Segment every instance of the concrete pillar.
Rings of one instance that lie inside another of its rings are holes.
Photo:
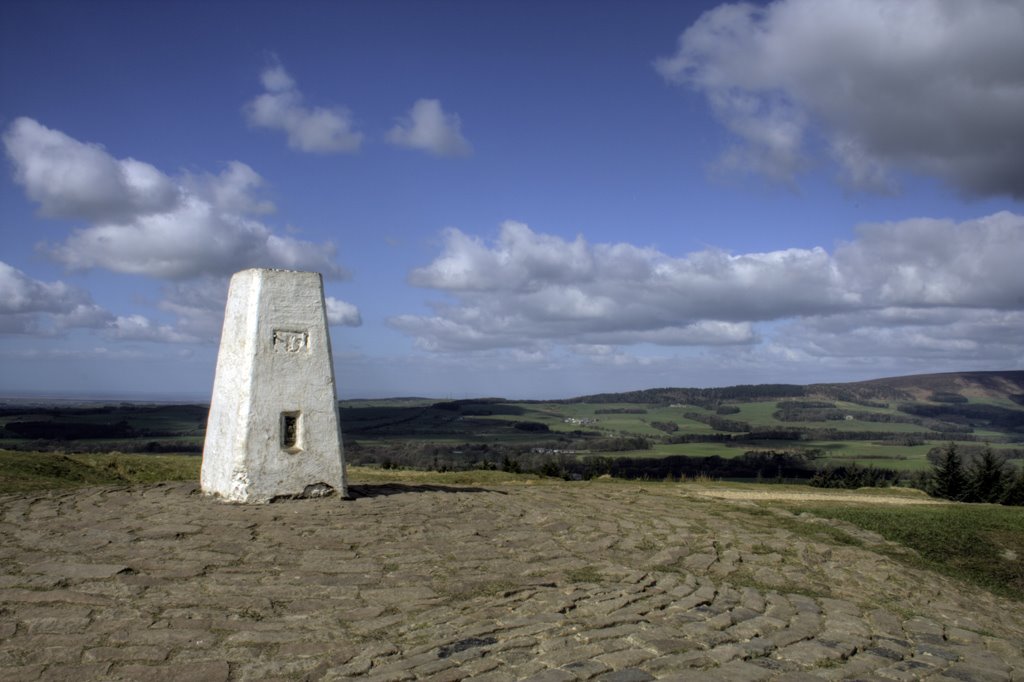
[[[320,273],[265,269],[251,269],[235,273],[230,283],[203,454],[201,481],[202,491],[233,502],[266,502],[281,496],[317,496],[333,493],[346,496],[345,475],[330,342],[325,310],[322,278]]]

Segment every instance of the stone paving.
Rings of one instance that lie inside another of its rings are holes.
[[[0,496],[0,680],[416,680],[595,680],[621,682],[649,680],[1024,680],[1024,610],[1017,604],[927,572],[911,570],[874,551],[886,541],[842,525],[857,541],[837,544],[834,523],[696,495],[685,486],[582,483],[456,487],[387,484],[352,486],[355,498],[285,501],[263,506],[227,505],[204,497],[194,484],[173,484]]]

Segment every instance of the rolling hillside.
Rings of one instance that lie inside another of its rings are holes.
[[[577,397],[562,402],[577,403],[655,403],[676,402],[694,404],[734,400],[743,401],[808,397],[818,397],[852,401],[929,401],[933,396],[958,395],[968,400],[982,398],[1024,405],[1024,370],[1009,371],[965,372],[903,376],[845,383],[822,383],[807,385],[781,384],[742,385],[717,388],[658,388],[618,393],[604,393]]]
[[[964,372],[905,376],[839,384],[814,384],[807,387],[808,394],[830,395],[836,392],[845,392],[866,399],[888,399],[923,401],[930,401],[937,396],[959,395],[967,399],[986,399],[1000,401],[1010,401],[1024,406],[1024,371],[992,371],[988,372]]]

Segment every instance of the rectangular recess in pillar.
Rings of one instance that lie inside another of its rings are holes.
[[[273,333],[273,347],[276,352],[292,353],[309,352],[309,334],[305,331],[299,331],[275,329]]]
[[[281,449],[290,454],[295,454],[302,451],[302,433],[301,412],[296,411],[292,412],[282,412],[280,422],[280,441]]]

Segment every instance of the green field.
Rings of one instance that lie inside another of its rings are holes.
[[[836,433],[855,431],[873,436],[867,440],[770,440],[743,438],[741,434],[731,434],[735,442],[668,442],[672,439],[706,436],[717,432],[709,424],[682,416],[687,413],[709,417],[716,411],[692,405],[479,401],[456,401],[447,403],[419,398],[340,402],[343,432],[348,442],[395,448],[414,441],[456,448],[461,443],[492,444],[525,448],[564,441],[581,454],[642,458],[677,456],[733,458],[749,451],[801,452],[819,451],[818,463],[853,464],[905,471],[928,470],[927,451],[950,442],[943,434],[930,432],[916,424],[861,421],[855,417],[864,412],[902,414],[893,408],[868,408],[837,400],[835,406],[853,418],[839,421],[784,422],[774,418],[780,401],[770,400],[734,404],[739,411],[723,418],[749,424],[753,429],[831,429]],[[205,406],[138,406],[120,404],[85,408],[29,409],[0,415],[0,426],[14,425],[0,434],[0,447],[31,448],[37,441],[14,432],[21,422],[32,422],[45,431],[45,425],[128,425],[133,435],[118,438],[104,437],[57,440],[55,449],[71,452],[138,451],[150,447],[153,452],[199,451],[203,437]],[[650,448],[607,452],[589,446],[593,439],[639,436],[648,440]],[[992,449],[1012,454],[1024,445],[997,442],[1007,434],[989,429],[974,429],[974,438],[993,438]],[[930,437],[920,444],[900,445],[882,439],[899,437],[907,433],[927,433]],[[526,422],[544,425],[549,431],[524,431],[516,426]],[[1011,400],[972,401],[1007,408]],[[655,427],[654,423],[676,425],[671,433]]]

